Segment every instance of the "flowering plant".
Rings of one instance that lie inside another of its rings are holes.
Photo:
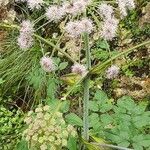
[[[95,46],[94,42],[99,39],[104,41],[107,46],[110,41],[113,41],[117,36],[118,38],[120,21],[127,15],[127,11],[131,10],[135,8],[134,0],[99,1],[101,2],[89,0],[81,0],[63,1],[59,0],[50,2],[45,0],[16,0],[17,5],[23,4],[27,6],[29,13],[40,12],[40,10],[45,11],[45,13],[41,15],[41,13],[37,18],[31,19],[28,17],[21,19],[21,25],[1,24],[2,27],[10,28],[14,28],[19,30],[19,34],[17,37],[16,43],[22,52],[30,51],[34,47],[39,49],[42,54],[38,61],[41,67],[46,74],[55,74],[57,70],[57,66],[55,62],[55,56],[68,60],[69,64],[69,71],[76,75],[80,76],[79,80],[71,87],[65,95],[61,95],[62,100],[66,99],[76,86],[82,83],[84,91],[83,104],[83,136],[85,140],[89,141],[89,111],[90,83],[91,75],[95,74],[102,75],[109,79],[117,78],[119,74],[120,68],[119,64],[114,64],[113,60],[114,60],[125,54],[129,53],[140,47],[149,43],[149,41],[144,42],[134,47],[128,49],[117,54],[113,56],[110,55],[108,60],[103,63],[99,62],[95,65],[92,61],[91,57],[91,48]],[[37,108],[35,116],[32,113],[27,117],[26,121],[29,126],[25,133],[26,139],[29,143],[31,147],[34,145],[40,145],[41,149],[46,149],[50,143],[50,146],[53,147],[66,146],[66,141],[68,137],[67,135],[64,143],[60,137],[58,143],[54,144],[49,142],[53,142],[50,137],[50,141],[47,141],[47,137],[45,135],[49,137],[48,132],[45,132],[50,124],[63,127],[60,129],[66,131],[66,126],[64,122],[65,127],[61,126],[57,120],[55,117],[56,124],[50,121],[51,115],[49,112],[45,112],[45,107]],[[55,26],[57,30],[51,29],[51,25]],[[61,134],[59,133],[52,135],[56,138],[59,137],[57,134]],[[34,134],[36,130],[40,130],[40,133]],[[111,48],[108,46],[106,49],[110,52]],[[57,116],[63,123],[64,121],[61,117]],[[38,117],[42,123],[37,120]],[[36,123],[35,128],[32,126]],[[35,117],[32,118],[32,114]],[[111,64],[111,67],[108,66]]]

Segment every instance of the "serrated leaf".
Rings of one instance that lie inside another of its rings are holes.
[[[98,111],[99,110],[98,105],[96,101],[89,101],[89,109],[92,111]]]
[[[112,124],[113,118],[108,114],[102,114],[101,117],[100,117],[102,122],[106,125],[110,124],[111,122]]]
[[[69,124],[80,126],[82,126],[82,119],[80,117],[73,113],[71,113],[65,116],[66,120]]]
[[[100,121],[99,115],[95,113],[92,113],[89,117],[89,122],[90,126],[94,128],[96,130],[98,127],[99,129],[100,124],[99,120]]]
[[[97,90],[94,96],[94,99],[99,101],[103,101],[101,102],[108,100],[107,94],[103,91],[101,90]]]

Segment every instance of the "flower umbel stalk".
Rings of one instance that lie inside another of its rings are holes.
[[[84,93],[83,106],[83,136],[85,140],[88,140],[89,138],[89,131],[88,133],[89,127],[89,92],[90,82],[90,78],[88,75],[83,82]],[[83,37],[84,41],[86,54],[86,59],[87,69],[88,71],[91,67],[90,51],[89,40],[89,35],[88,33],[84,33]]]

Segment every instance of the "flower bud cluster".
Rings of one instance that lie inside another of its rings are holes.
[[[67,142],[69,135],[75,136],[76,134],[76,132],[73,126],[71,125],[67,125],[64,120],[62,114],[63,116],[63,114],[59,112],[55,112],[49,111],[52,109],[47,105],[45,106],[40,106],[35,109],[35,112],[31,111],[29,111],[27,116],[25,119],[25,121],[28,126],[28,127],[24,132],[24,136],[25,138],[28,142],[31,148],[32,147],[36,147],[37,149],[38,150],[46,150],[49,148],[53,150],[56,150],[62,148],[60,147],[65,147],[67,146]]]
[[[26,49],[30,48],[33,44],[33,37],[32,36],[34,32],[34,30],[32,22],[31,22],[28,20],[24,20],[21,24],[20,34],[17,40],[18,41],[18,45],[19,45],[21,49]]]

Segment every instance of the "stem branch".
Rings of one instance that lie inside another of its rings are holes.
[[[89,92],[90,82],[90,78],[88,75],[83,82],[84,92],[83,107],[83,136],[85,140],[89,140],[89,133],[88,135],[89,129]],[[87,69],[88,71],[91,67],[91,62],[90,55],[91,57],[90,50],[89,41],[89,37],[88,33],[84,33],[83,37],[84,39],[86,53],[86,57]]]

